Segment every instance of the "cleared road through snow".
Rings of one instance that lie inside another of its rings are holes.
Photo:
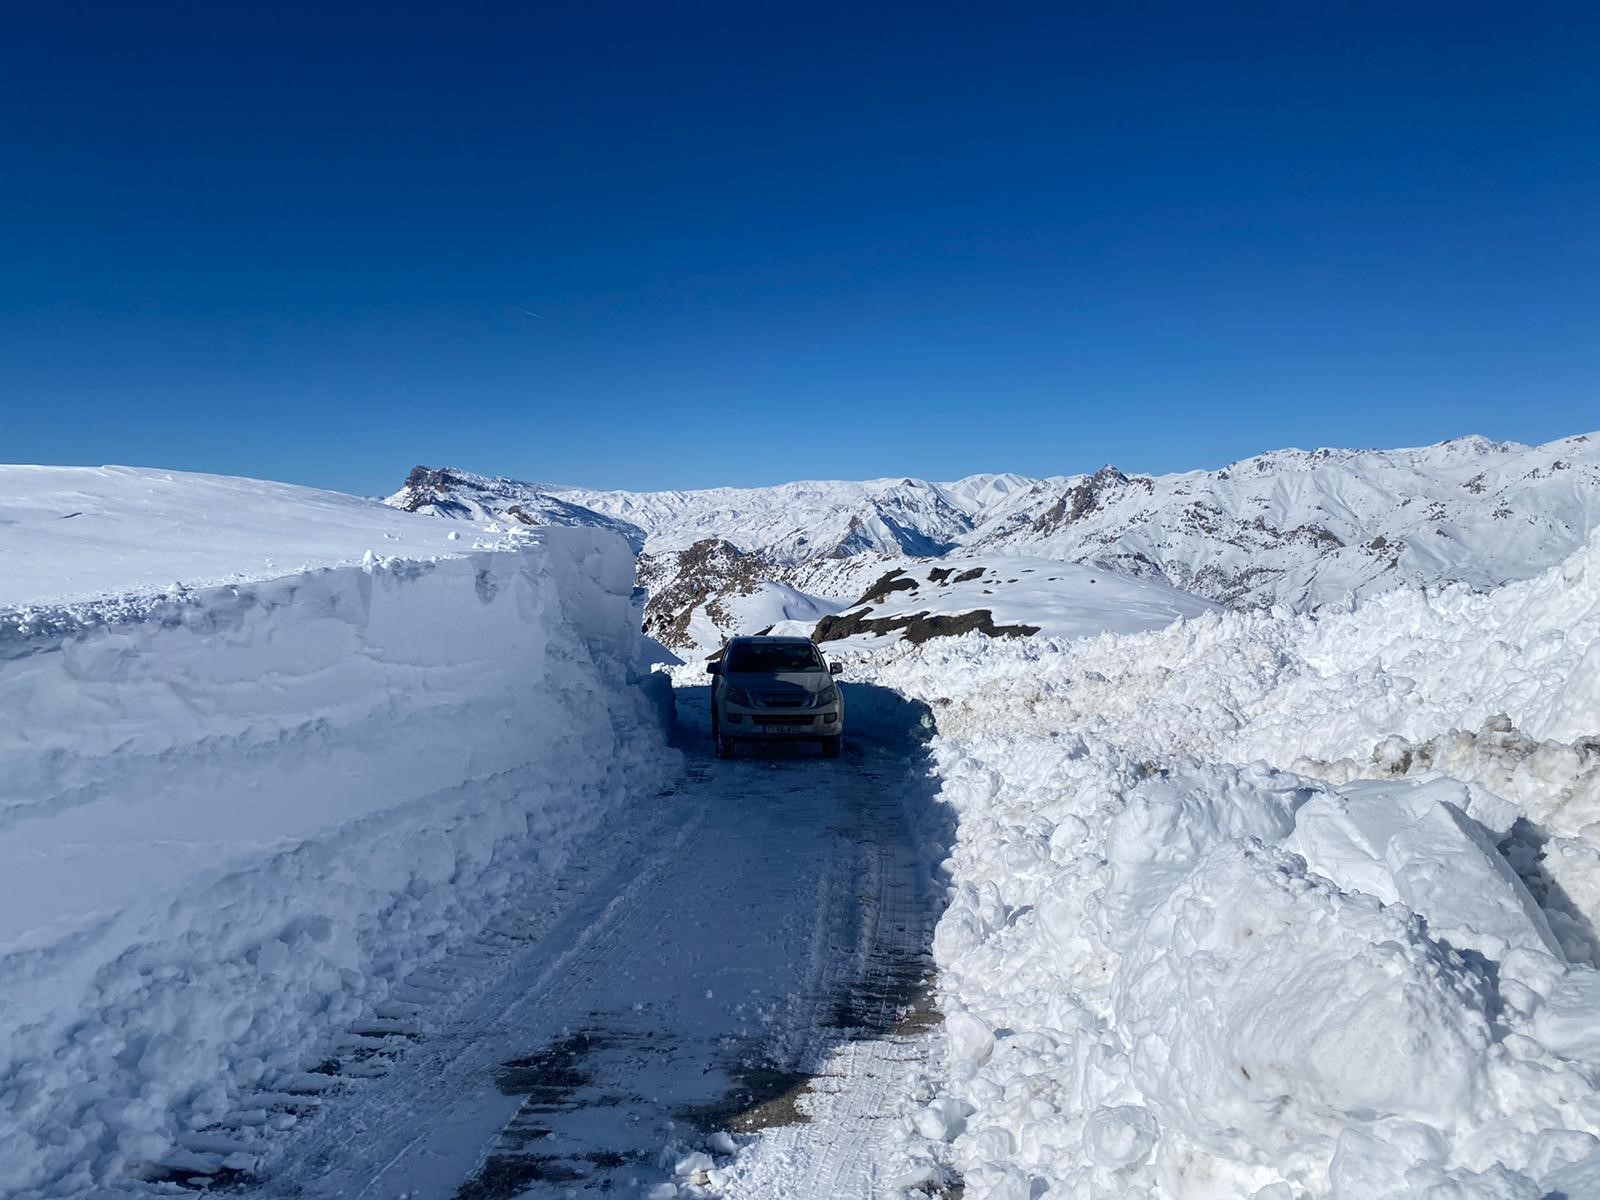
[[[260,1194],[389,1198],[644,1194],[695,1178],[695,1166],[731,1166],[729,1133],[754,1154],[715,1175],[720,1193],[844,1197],[877,1194],[882,1157],[874,1145],[893,1123],[869,1118],[889,1114],[914,1038],[886,1038],[918,993],[936,909],[932,867],[942,853],[934,791],[909,704],[880,689],[852,688],[854,706],[889,734],[886,740],[856,738],[841,761],[822,761],[812,749],[714,762],[704,732],[705,688],[678,691],[689,766],[679,788],[641,803],[632,827],[601,832],[541,911],[506,914],[498,937],[464,948],[449,967],[416,979],[389,1020],[353,1039],[350,1054],[324,1068],[333,1087],[255,1175]],[[809,1088],[808,1077],[842,1046],[830,1069],[861,1072],[849,1087]],[[797,1122],[752,1144],[747,1134]]]

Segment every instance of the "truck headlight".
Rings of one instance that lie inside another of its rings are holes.
[[[814,704],[817,706],[823,706],[837,703],[838,699],[838,693],[836,687],[830,684],[821,692],[815,697]]]
[[[726,698],[728,702],[745,707],[752,707],[748,693],[744,689],[730,685],[726,688]]]

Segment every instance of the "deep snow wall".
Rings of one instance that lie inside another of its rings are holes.
[[[604,530],[547,529],[518,549],[425,561],[379,560],[152,601],[94,612],[0,614],[0,938],[0,1194],[71,1194],[173,1157],[254,1089],[269,1089],[310,1065],[332,1036],[373,1011],[406,975],[444,952],[560,863],[573,837],[676,772],[653,690],[637,676],[638,617],[630,547]]]

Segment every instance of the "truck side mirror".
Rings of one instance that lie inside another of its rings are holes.
[[[719,661],[713,661],[706,664],[706,671],[708,675],[715,676],[721,674],[723,664]]]
[[[841,663],[837,662],[831,662],[829,665],[829,671],[831,675],[838,675],[842,673],[843,667]]]

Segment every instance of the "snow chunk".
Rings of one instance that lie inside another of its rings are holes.
[[[964,1010],[959,1009],[946,1015],[944,1025],[949,1044],[951,1057],[954,1062],[969,1067],[980,1066],[989,1059],[995,1048],[995,1035],[991,1027],[980,1018]]]
[[[1194,769],[1143,784],[1130,796],[1126,807],[1112,819],[1106,838],[1106,857],[1113,873],[1104,898],[1108,941],[1121,948],[1137,935],[1144,920],[1172,891],[1210,847],[1231,838],[1252,837],[1267,843],[1278,843],[1295,830],[1295,812],[1315,793],[1301,781],[1263,767]]]
[[[1148,919],[1121,961],[1113,992],[1117,1026],[1129,1050],[1133,1079],[1166,1125],[1212,1150],[1240,1161],[1288,1165],[1331,1141],[1346,1126],[1393,1116],[1444,1125],[1476,1106],[1491,1036],[1483,981],[1455,955],[1429,939],[1417,920],[1366,897],[1349,895],[1308,874],[1300,859],[1254,842],[1228,841],[1214,846]]]
[[[931,1141],[947,1142],[955,1138],[964,1130],[967,1118],[973,1110],[971,1105],[957,1097],[944,1096],[935,1099],[915,1115],[913,1120],[918,1132]]]
[[[1600,972],[1585,968],[1574,968],[1564,975],[1544,999],[1531,1021],[1529,1032],[1544,1045],[1564,1057],[1582,1060],[1600,1069]]]
[[[1349,890],[1359,890],[1389,903],[1402,903],[1427,920],[1431,933],[1458,948],[1476,950],[1493,960],[1501,960],[1511,948],[1538,949],[1559,959],[1565,957],[1542,911],[1483,829],[1462,810],[1471,801],[1464,785],[1447,779],[1358,782],[1310,801],[1297,815],[1291,847],[1303,855],[1312,868]]]

